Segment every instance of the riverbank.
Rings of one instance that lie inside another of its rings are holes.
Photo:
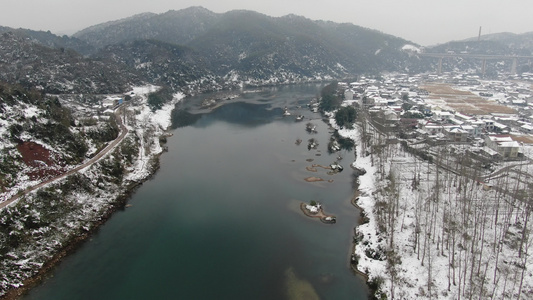
[[[167,104],[160,110],[153,112],[148,108],[146,94],[140,94],[140,90],[152,90],[151,88],[141,87],[133,90],[142,98],[134,108],[127,107],[136,118],[130,118],[127,123],[128,133],[121,144],[116,145],[113,150],[93,164],[55,182],[30,193],[3,211],[3,219],[17,222],[20,215],[36,216],[34,228],[29,234],[35,238],[15,247],[0,260],[3,273],[0,282],[0,299],[17,299],[33,287],[40,283],[66,256],[73,252],[98,230],[116,211],[124,209],[127,201],[137,188],[152,177],[159,168],[159,157],[165,150],[160,141],[170,135],[167,131],[171,124],[170,116],[175,104],[184,98],[184,94],[176,94],[171,102]],[[107,176],[105,168],[123,156],[118,155],[124,141],[132,142],[137,141],[138,153],[129,166],[125,166],[119,180],[114,176]],[[59,216],[44,223],[41,219],[47,216],[49,210]],[[64,200],[59,203],[68,203],[71,207],[66,210],[55,203],[53,199]],[[56,193],[63,190],[61,194]]]
[[[351,264],[352,267],[357,274],[363,276],[369,287],[371,289],[370,281],[375,274],[371,274],[368,269],[361,269],[361,265],[359,263],[360,259],[365,255],[363,247],[357,247],[359,242],[361,242],[359,237],[363,235],[361,229],[365,227],[372,228],[371,220],[368,217],[369,213],[368,212],[372,210],[370,201],[375,185],[375,168],[372,164],[370,157],[364,155],[362,147],[357,147],[357,159],[352,164],[352,166],[366,170],[365,174],[358,176],[358,189],[351,200],[352,205],[353,205],[360,210],[360,224],[355,228],[354,233],[353,250],[352,255],[357,258],[357,264]],[[350,137],[355,141],[359,140],[359,132],[355,130],[351,132],[341,132],[340,134],[345,137]]]
[[[358,269],[358,263],[359,257],[355,255],[356,251],[358,242],[358,233],[357,226],[354,230],[354,236],[352,240],[351,254],[350,259],[350,266],[352,270],[357,276],[361,276],[361,277],[368,285],[369,279],[368,274],[363,272]],[[356,190],[351,200],[351,204],[360,211],[360,220],[358,225],[361,225],[368,221],[365,214],[363,209],[357,203],[360,194],[358,190]]]
[[[367,155],[365,150],[360,145],[355,147],[355,156],[356,158],[350,166],[353,170],[358,170],[359,175],[357,177],[358,187],[349,202],[360,211],[360,218],[358,226],[354,230],[350,255],[350,267],[354,274],[362,278],[365,282],[370,291],[370,295],[378,292],[374,282],[379,273],[374,270],[369,269],[367,265],[363,266],[360,262],[366,257],[365,248],[360,245],[365,235],[377,228],[375,224],[375,219],[368,218],[371,214],[374,200],[372,196],[376,185],[375,181],[376,169],[372,161],[371,156]],[[354,142],[361,141],[360,131],[356,124],[353,129],[339,129],[331,115],[329,120],[332,127],[338,130],[340,136],[353,140]],[[359,171],[364,170],[364,172]]]
[[[531,262],[526,254],[528,241],[524,242],[524,252],[520,253],[520,241],[527,223],[527,211],[517,200],[514,194],[486,188],[467,175],[460,175],[409,153],[396,143],[376,144],[378,139],[370,140],[367,144],[386,148],[383,152],[373,151],[370,146],[367,151],[359,146],[354,167],[365,169],[367,173],[358,177],[360,195],[350,201],[364,212],[364,222],[355,229],[354,236],[353,262],[354,271],[369,275],[366,281],[376,297],[409,299],[499,298],[505,299],[530,298],[533,293],[530,278]],[[360,141],[358,130],[339,130],[339,135]],[[369,126],[369,136],[377,136],[381,134]]]

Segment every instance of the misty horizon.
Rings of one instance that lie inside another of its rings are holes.
[[[510,33],[521,34],[533,31],[533,26],[529,26],[523,22],[533,7],[533,3],[524,3],[520,1],[510,1],[502,8],[502,4],[493,0],[478,2],[441,1],[434,3],[427,3],[421,0],[410,0],[400,3],[390,0],[369,3],[334,1],[325,6],[319,3],[312,3],[301,4],[297,1],[286,2],[252,3],[241,1],[233,1],[215,2],[211,0],[195,1],[183,1],[178,7],[172,2],[165,0],[157,0],[153,2],[132,1],[126,6],[116,3],[97,0],[90,3],[58,0],[48,4],[33,0],[21,2],[8,0],[0,14],[2,21],[1,26],[46,31],[59,35],[71,35],[88,27],[108,22],[115,21],[143,13],[152,13],[159,14],[174,10],[178,11],[192,6],[201,6],[215,13],[223,13],[234,10],[248,10],[274,17],[279,17],[292,14],[315,20],[321,20],[339,23],[349,23],[399,37],[423,46],[427,46],[477,37],[481,26],[481,34]]]

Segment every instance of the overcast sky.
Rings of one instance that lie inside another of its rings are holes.
[[[340,22],[347,22],[395,35],[425,46],[477,36],[481,25],[483,34],[505,32],[523,33],[533,31],[533,0],[527,0],[309,0],[272,0],[266,1],[236,0],[71,0],[0,0],[0,25],[17,28],[27,28],[37,30],[48,30],[57,34],[71,34],[89,26],[108,21],[120,19],[144,12],[162,13],[171,10],[177,10],[193,6],[201,6],[218,13],[236,9],[245,9],[252,10],[272,16],[281,16],[291,13],[315,20],[319,19]]]

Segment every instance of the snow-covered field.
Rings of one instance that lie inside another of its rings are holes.
[[[533,244],[532,227],[530,217],[533,206],[530,198],[533,190],[528,183],[514,176],[500,176],[498,180],[491,180],[492,188],[469,178],[447,171],[404,151],[400,143],[377,146],[379,133],[369,126],[368,131],[373,137],[367,146],[360,142],[361,126],[351,130],[339,130],[340,135],[353,139],[357,145],[357,158],[353,166],[366,169],[367,173],[359,177],[360,196],[357,203],[364,211],[369,221],[359,226],[355,254],[358,259],[358,269],[369,275],[369,282],[378,283],[379,287],[378,294],[386,295],[387,299],[462,299],[533,299],[533,262],[530,249]],[[442,151],[436,160],[452,159],[460,154]],[[522,166],[520,172],[529,172],[530,166]]]

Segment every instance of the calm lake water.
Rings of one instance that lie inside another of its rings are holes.
[[[349,166],[354,157],[352,151],[342,152],[344,172],[329,176],[324,168],[315,173],[305,170],[312,164],[328,165],[334,162],[338,154],[327,154],[327,145],[330,136],[328,126],[305,106],[321,89],[317,84],[266,89],[246,94],[207,114],[189,126],[176,129],[168,140],[169,152],[161,156],[161,168],[153,178],[138,189],[129,202],[133,206],[115,214],[93,237],[63,261],[43,284],[32,290],[24,299],[287,299],[287,272],[291,269],[300,280],[308,282],[322,299],[366,299],[366,285],[348,268],[353,228],[357,225],[358,211],[349,203],[353,194],[352,171]],[[331,226],[303,215],[298,204],[312,200],[321,201],[327,212],[337,216],[337,223]],[[303,178],[317,176],[334,182],[307,183]],[[317,124],[318,134],[310,134],[304,129],[307,122]],[[307,150],[307,141],[315,137],[319,143],[318,150]],[[185,100],[184,106],[198,107],[201,97]],[[304,122],[295,122],[294,114],[305,114]],[[294,116],[283,117],[283,109],[286,105]],[[298,139],[304,140],[299,146],[294,142]]]

